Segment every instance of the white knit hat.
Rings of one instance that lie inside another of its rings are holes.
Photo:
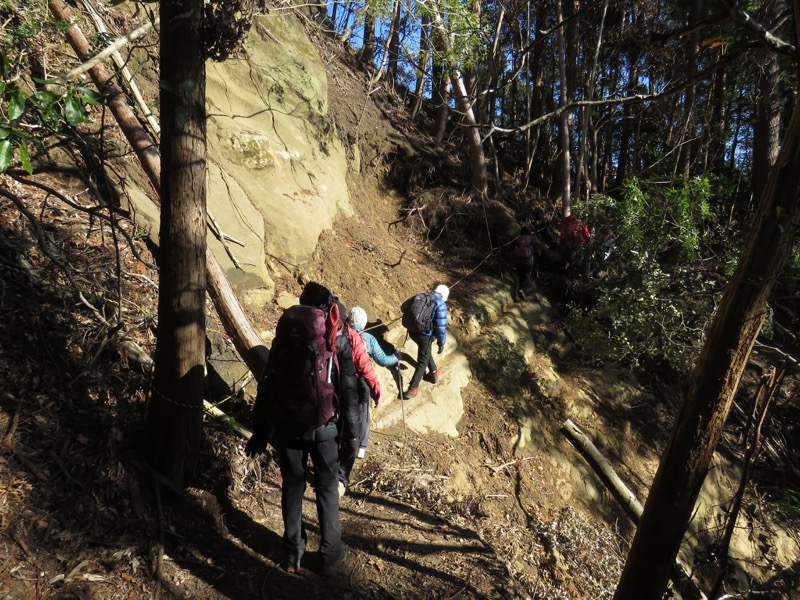
[[[439,293],[444,301],[446,302],[449,296],[449,289],[446,285],[442,284],[440,284],[435,288],[435,292]]]
[[[350,324],[354,326],[362,329],[366,327],[367,321],[367,315],[364,309],[358,306],[356,306],[351,308],[350,312],[349,317]]]

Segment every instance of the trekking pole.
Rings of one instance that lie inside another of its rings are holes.
[[[403,424],[404,432],[403,439],[403,443],[406,444],[406,425],[405,408],[405,403],[403,395],[403,387],[402,374],[400,368],[400,364],[398,360],[398,365],[397,369],[398,375],[398,381],[400,392],[401,408]]]
[[[401,404],[401,409],[404,431],[403,442],[405,446],[406,441],[406,437],[407,433],[406,428],[405,405],[404,390],[402,374],[400,367],[400,362],[398,358],[397,368],[399,389]],[[406,335],[403,344],[404,349],[409,336],[409,332],[406,328]]]

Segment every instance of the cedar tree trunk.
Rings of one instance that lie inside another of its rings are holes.
[[[161,146],[162,174],[161,184],[160,265],[157,338],[153,388],[147,417],[145,453],[151,465],[179,486],[194,477],[197,466],[202,427],[205,343],[206,245],[206,177],[205,64],[202,49],[203,0],[170,0],[159,3],[162,22],[160,49],[160,74],[162,137]]]

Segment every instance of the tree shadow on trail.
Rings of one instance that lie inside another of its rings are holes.
[[[347,495],[353,503],[343,502],[343,536],[347,544],[376,559],[413,572],[412,580],[418,583],[417,594],[409,596],[409,590],[395,590],[404,597],[428,598],[435,589],[436,595],[448,597],[450,592],[474,598],[506,598],[512,595],[502,584],[509,576],[495,550],[473,530],[456,525],[441,517],[400,501],[373,493],[353,493]],[[491,591],[479,589],[472,578],[477,573],[482,573],[480,581],[485,584],[487,574],[492,574],[490,580],[496,583]]]

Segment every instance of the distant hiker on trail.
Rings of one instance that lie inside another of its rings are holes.
[[[606,226],[604,233],[604,238],[602,244],[603,257],[603,261],[607,261],[616,249],[616,237],[611,226]]]
[[[575,215],[571,214],[562,220],[558,227],[557,232],[559,239],[559,248],[564,255],[567,261],[567,271],[571,271],[578,274],[584,279],[588,279],[589,274],[588,270],[589,266],[588,260],[585,256],[585,247],[591,237],[591,233],[585,223],[579,220]]]
[[[370,333],[364,330],[367,323],[367,314],[363,308],[357,306],[350,309],[349,320],[350,324],[360,335],[365,345],[367,353],[378,365],[389,368],[398,365],[401,353],[397,348],[394,353],[387,355],[376,338]],[[359,377],[359,404],[362,408],[361,435],[357,454],[357,458],[364,459],[368,444],[370,429],[370,414],[369,405],[370,393],[369,386],[365,379]]]
[[[376,409],[382,399],[380,385],[371,363],[366,346],[360,334],[343,320],[339,325],[336,342],[342,373],[346,370],[345,365],[353,365],[347,367],[348,373],[351,369],[355,387],[355,403],[349,403],[343,409],[339,430],[339,476],[338,493],[341,498],[349,485],[350,475],[355,462],[362,434],[363,410],[368,407],[368,402],[361,405],[358,391],[359,381],[366,383],[369,391],[369,396],[373,399]],[[342,315],[346,314],[346,308],[336,299]],[[342,365],[343,357],[351,357]]]
[[[535,250],[533,237],[529,228],[524,226],[521,230],[512,254],[517,276],[517,288],[514,295],[514,300],[526,300],[525,290],[530,283],[534,262],[534,250]]]
[[[449,295],[449,287],[440,283],[432,293],[421,292],[406,300],[401,306],[403,324],[411,338],[418,345],[417,365],[408,389],[403,395],[403,399],[409,399],[417,396],[419,385],[427,371],[432,381],[435,385],[442,374],[435,364],[432,352],[432,344],[435,336],[438,346],[438,353],[442,354],[446,341],[446,331],[448,323],[448,310],[446,302]]]
[[[320,535],[320,551],[323,574],[330,574],[343,560],[347,552],[341,540],[337,486],[339,473],[338,426],[339,416],[351,413],[348,405],[357,404],[355,373],[351,359],[337,352],[337,333],[340,321],[340,309],[330,291],[311,281],[300,296],[300,305],[287,308],[279,319],[264,375],[259,383],[253,414],[253,433],[244,450],[249,457],[265,451],[268,442],[277,450],[282,479],[281,502],[284,527],[283,543],[287,572],[298,573],[308,538],[302,522],[302,500],[306,488],[307,464],[310,455],[314,468],[314,484]]]

